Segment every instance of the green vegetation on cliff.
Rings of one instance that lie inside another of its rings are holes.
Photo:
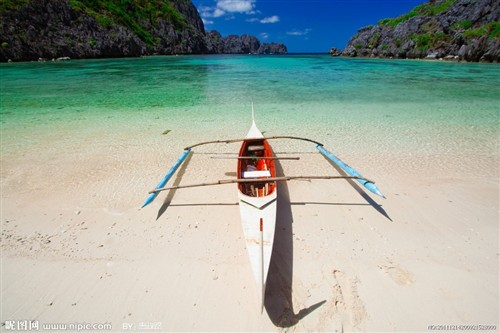
[[[438,15],[448,10],[457,0],[444,0],[446,1],[435,3],[428,2],[417,6],[408,13],[399,16],[395,18],[389,18],[383,19],[378,22],[379,26],[387,25],[391,27],[395,27],[400,24],[405,22],[414,17],[419,16],[429,17]],[[476,38],[487,35],[491,38],[500,38],[500,22],[494,22],[486,24],[478,28],[473,29],[472,24],[470,20],[463,20],[452,26],[452,29],[457,30],[463,30],[464,37],[469,38]],[[430,46],[435,45],[437,41],[445,37],[443,33],[436,34],[432,25],[427,24],[422,26],[423,34],[413,35],[411,39],[417,42],[417,46],[421,49],[425,49]]]
[[[413,17],[420,15],[425,16],[433,16],[441,13],[449,9],[450,7],[457,0],[447,0],[441,3],[424,3],[416,7],[408,13],[399,16],[395,18],[389,18],[383,19],[378,22],[379,25],[388,25],[394,27],[402,23],[407,21]]]
[[[397,17],[380,20],[377,25],[362,28],[351,38],[343,52],[344,56],[382,57],[401,58],[421,58],[436,59],[441,58],[459,60],[500,62],[500,2],[496,0],[430,0],[417,6],[408,13]]]
[[[161,0],[152,1],[130,0],[70,0],[69,5],[76,10],[82,11],[93,17],[103,26],[108,27],[116,24],[126,27],[132,31],[149,46],[153,46],[157,42],[152,35],[150,30],[147,26],[150,22],[154,24],[159,20],[163,19],[173,23],[177,30],[187,28],[189,25],[184,15],[179,12],[173,5],[173,1],[169,0],[165,1]]]
[[[490,38],[500,39],[500,22],[492,22],[482,25],[481,27],[474,29],[466,29],[463,34],[465,38],[476,38],[487,35]]]
[[[0,14],[4,12],[6,10],[14,10],[25,4],[26,4],[31,0],[3,0],[1,1],[0,2]]]

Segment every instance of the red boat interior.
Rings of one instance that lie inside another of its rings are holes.
[[[260,197],[270,195],[276,188],[276,181],[265,181],[266,178],[272,177],[276,177],[275,165],[275,161],[268,158],[273,156],[273,152],[266,140],[258,139],[260,140],[245,140],[240,150],[239,157],[244,159],[238,159],[238,179],[262,179],[262,182],[243,183],[239,183],[239,190],[243,193],[249,196]]]

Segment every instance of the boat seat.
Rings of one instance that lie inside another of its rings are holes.
[[[243,178],[255,178],[266,177],[270,177],[271,175],[270,171],[268,170],[259,170],[255,171],[244,171],[243,174]]]
[[[248,146],[248,151],[251,152],[257,151],[261,151],[265,150],[265,147],[262,145],[250,145],[252,146]]]

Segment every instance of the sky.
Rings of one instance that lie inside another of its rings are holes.
[[[373,24],[384,18],[396,17],[409,11],[416,6],[427,1],[421,0],[192,0],[204,22],[206,31],[215,30],[220,32],[222,36],[248,34],[256,36],[262,43],[269,42],[277,42],[284,43],[288,48],[288,53],[327,52],[332,47],[343,49],[350,38],[362,27]]]

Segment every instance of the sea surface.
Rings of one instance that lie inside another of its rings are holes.
[[[166,137],[178,139],[187,145],[206,140],[243,137],[251,122],[251,103],[254,99],[257,125],[269,135],[295,135],[309,137],[334,147],[364,153],[454,154],[458,156],[469,153],[486,156],[498,155],[500,108],[500,66],[495,64],[461,63],[437,61],[333,58],[327,55],[241,56],[214,55],[210,56],[159,56],[125,59],[73,60],[65,62],[0,63],[2,157],[39,144],[70,147],[80,145],[83,138],[92,137],[103,144],[122,138],[121,145],[131,138],[138,149],[147,149],[152,138],[162,137],[163,130],[171,131]]]

